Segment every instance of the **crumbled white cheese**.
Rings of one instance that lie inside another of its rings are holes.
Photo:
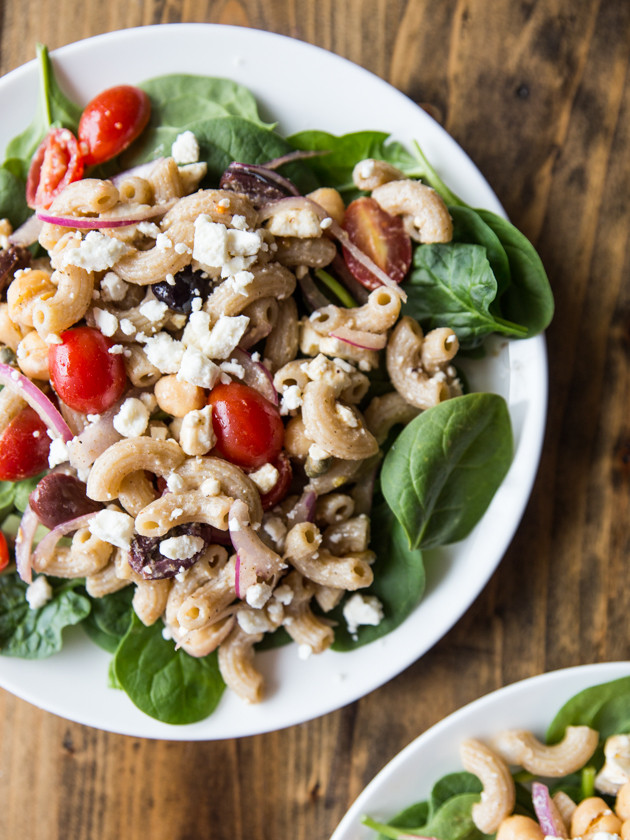
[[[183,417],[179,434],[179,441],[182,448],[185,453],[192,456],[203,455],[215,446],[216,440],[212,424],[212,405],[207,405],[203,409],[190,411]]]
[[[145,352],[149,362],[155,366],[161,373],[166,374],[177,373],[180,369],[185,348],[182,342],[173,339],[171,335],[165,332],[160,332],[153,336],[148,338],[145,343]]]
[[[342,423],[347,426],[353,428],[358,427],[358,421],[356,416],[350,407],[337,403],[336,408],[336,412]]]
[[[302,404],[302,391],[298,384],[294,384],[286,387],[283,391],[281,397],[280,412],[283,416],[287,415],[292,411],[297,410]]]
[[[219,480],[215,478],[211,477],[204,480],[200,486],[200,490],[203,495],[208,496],[218,496],[221,492],[221,484]]]
[[[196,137],[192,131],[186,130],[177,136],[171,147],[171,154],[177,164],[186,164],[198,162],[200,151],[199,144]]]
[[[89,522],[88,529],[94,536],[119,548],[128,549],[134,534],[134,519],[126,513],[113,510],[106,509],[98,512]]]
[[[202,538],[189,535],[183,535],[181,536],[168,538],[159,543],[159,549],[161,554],[169,559],[186,560],[191,558],[202,550],[205,544]]]
[[[286,236],[302,238],[318,238],[321,234],[320,220],[318,215],[310,206],[290,209],[278,210],[269,220],[268,228],[271,233],[277,236]]]
[[[181,361],[181,366],[177,374],[177,379],[202,388],[212,388],[216,382],[220,372],[220,368],[199,350],[196,347],[190,346],[186,348]]]
[[[77,247],[69,247],[65,249],[61,263],[62,268],[72,265],[83,268],[89,272],[104,271],[113,267],[121,257],[130,252],[129,246],[119,240],[104,234],[99,231],[92,230],[82,239]]]
[[[51,443],[48,456],[48,460],[49,468],[52,468],[69,460],[69,454],[67,446],[65,442],[62,438],[54,437]]]
[[[226,362],[221,363],[220,368],[221,371],[226,374],[237,379],[241,379],[245,376],[245,371],[244,367],[234,360],[231,360]]]
[[[213,222],[207,214],[202,214],[196,218],[194,225],[193,258],[208,269],[220,268],[229,260],[227,230],[225,225]]]
[[[306,644],[302,644],[298,646],[298,655],[299,659],[304,660],[304,661],[310,658],[313,653],[313,649],[310,645]]]
[[[122,404],[119,410],[113,419],[113,425],[116,431],[124,437],[130,438],[142,436],[146,430],[149,420],[150,412],[140,399],[131,397],[125,400]]]
[[[312,460],[317,461],[322,461],[327,459],[331,457],[330,453],[329,453],[324,449],[317,444],[314,443],[309,446],[308,455]]]
[[[141,221],[137,226],[138,232],[145,236],[156,239],[161,231],[158,225],[152,222],[146,221]]]
[[[132,335],[135,331],[135,326],[131,320],[127,318],[120,319],[120,328],[123,333],[128,336]]]
[[[53,593],[52,589],[47,579],[44,575],[38,575],[27,588],[25,595],[27,601],[29,605],[30,609],[34,610],[42,608],[51,600]]]
[[[186,243],[182,242],[177,242],[174,247],[175,252],[181,255],[184,254],[188,254],[192,255],[192,250]]]
[[[120,302],[124,299],[127,293],[128,287],[127,283],[114,272],[109,271],[101,280],[101,295],[103,300],[108,301]]]
[[[108,353],[112,355],[120,355],[124,354],[125,350],[124,345],[120,344],[116,344],[108,348]]]
[[[247,297],[249,293],[249,287],[254,278],[253,272],[242,270],[233,275],[229,280],[233,290],[237,293]]]
[[[183,478],[175,473],[171,473],[166,480],[167,488],[170,492],[175,493],[181,492],[185,487],[185,482]]]
[[[64,342],[59,335],[55,333],[51,333],[46,336],[45,342],[49,345],[54,344],[61,344]]]
[[[236,229],[243,230],[247,230],[247,224],[246,217],[241,214],[234,214],[231,221],[232,227]]]
[[[621,787],[630,780],[630,734],[617,734],[607,738],[604,747],[605,762],[595,779],[595,786],[600,792],[615,796]]]
[[[249,477],[254,483],[262,494],[267,493],[274,487],[278,480],[279,473],[277,468],[270,463],[265,464],[257,470],[249,473]]]
[[[256,609],[260,609],[265,605],[272,595],[272,587],[266,583],[255,583],[248,587],[245,594],[245,600],[250,606]]]
[[[221,315],[219,319],[213,327],[209,337],[205,348],[209,357],[219,359],[224,359],[228,358],[240,341],[246,330],[249,324],[249,318],[243,315],[233,316]]]
[[[165,625],[163,628],[161,633],[164,640],[168,641],[173,639],[173,636],[171,631],[169,627]]]
[[[360,625],[366,625],[377,626],[383,618],[383,608],[379,599],[374,596],[368,596],[356,593],[348,599],[342,611],[351,635],[355,635]]]
[[[152,298],[142,303],[139,308],[139,313],[153,323],[161,321],[165,316],[168,310],[168,307],[166,303],[153,298]]]
[[[287,584],[283,584],[275,588],[273,595],[274,594],[275,599],[284,605],[290,605],[294,597],[294,592]]]
[[[93,311],[94,320],[97,327],[104,336],[110,337],[114,335],[118,328],[118,320],[116,316],[108,311],[98,308],[94,308]]]
[[[150,413],[156,410],[157,406],[157,400],[154,394],[148,391],[140,393],[139,398],[145,406]]]
[[[264,610],[257,610],[246,608],[238,610],[236,614],[237,621],[241,629],[247,634],[253,635],[261,633],[271,632],[275,629]]]

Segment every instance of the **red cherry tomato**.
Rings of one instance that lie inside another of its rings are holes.
[[[78,129],[78,135],[85,165],[89,166],[102,163],[116,156],[131,144],[145,128],[149,119],[151,110],[150,99],[144,91],[131,85],[119,85],[103,91],[88,103],[81,116]]]
[[[9,565],[9,547],[7,544],[7,539],[0,530],[0,572],[4,569]]]
[[[227,384],[219,384],[214,387],[209,396],[208,401],[213,407],[213,426],[217,441],[214,451],[220,456],[237,465],[249,469],[255,469],[269,462],[274,462],[282,450],[284,438],[284,426],[278,408],[251,387],[235,382]]]
[[[9,481],[17,481],[37,475],[48,467],[48,456],[51,440],[47,433],[47,427],[33,408],[27,406],[18,413],[9,423],[0,437],[0,480]]]
[[[68,329],[60,335],[61,343],[50,345],[48,355],[51,382],[62,401],[72,409],[85,413],[101,413],[111,407],[122,395],[127,381],[124,363],[122,356],[108,352],[113,343],[98,330],[87,326]]]
[[[384,211],[374,199],[367,197],[362,197],[351,202],[345,212],[343,226],[352,242],[359,248],[380,268],[397,283],[402,282],[410,269],[412,258],[411,240],[405,230],[401,219]],[[379,279],[346,249],[344,249],[344,258],[349,269],[355,278],[368,289],[375,289],[382,285]]]
[[[268,510],[272,508],[282,501],[287,494],[292,480],[292,468],[289,458],[282,452],[273,463],[279,474],[275,485],[266,493],[261,495],[261,501],[263,510]]]
[[[38,148],[33,157],[27,178],[26,197],[28,205],[32,208],[48,209],[56,196],[70,183],[82,178],[84,165],[77,140],[70,130],[63,128],[57,128],[50,131]]]

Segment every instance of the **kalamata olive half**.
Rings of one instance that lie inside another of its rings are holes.
[[[199,523],[192,523],[174,527],[161,537],[146,537],[138,535],[131,542],[128,562],[132,569],[146,580],[154,580],[173,577],[180,572],[189,568],[199,559],[207,547],[212,541],[213,530],[211,526]],[[172,559],[163,555],[160,551],[160,544],[169,538],[181,536],[201,537],[204,543],[203,547],[191,557],[184,559],[177,558]]]
[[[210,280],[200,271],[195,271],[189,265],[173,276],[174,282],[160,281],[151,287],[156,298],[167,305],[169,309],[179,313],[189,314],[192,309],[192,300],[197,297],[204,298],[208,296]]]
[[[21,246],[11,245],[6,249],[0,251],[0,294],[4,295],[5,290],[13,280],[15,271],[29,267],[31,263],[31,255],[27,248]]]
[[[290,181],[272,170],[267,170],[263,167],[239,163],[232,163],[225,171],[221,177],[220,184],[221,189],[226,189],[241,193],[247,196],[256,208],[273,201],[298,194],[297,190]]]
[[[99,503],[86,496],[86,484],[74,476],[58,473],[51,473],[42,478],[30,495],[29,504],[40,520],[46,527],[51,529],[62,523],[83,515],[101,510],[103,506]]]

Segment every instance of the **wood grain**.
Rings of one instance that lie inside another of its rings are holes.
[[[250,26],[290,35],[339,53],[382,76],[418,102],[427,103],[485,174],[511,217],[538,247],[554,288],[558,312],[548,333],[549,387],[548,425],[538,478],[520,528],[501,565],[473,606],[432,650],[400,676],[355,704],[312,722],[267,735],[214,743],[153,742],[108,734],[64,721],[0,692],[0,838],[102,840],[151,838],[155,840],[259,840],[327,838],[361,789],[385,763],[420,732],[460,706],[500,686],[543,671],[583,663],[628,658],[630,599],[627,568],[630,551],[630,300],[628,244],[630,225],[630,86],[628,82],[630,7],[624,0],[543,0],[442,0],[351,0],[347,2],[119,0],[97,3],[4,0],[0,21],[0,71],[6,72],[32,58],[37,40],[54,47],[99,33],[132,26],[181,21],[209,21]]]

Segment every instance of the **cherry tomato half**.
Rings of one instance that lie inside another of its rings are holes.
[[[69,183],[82,179],[84,166],[77,139],[69,129],[57,128],[51,130],[44,139],[33,156],[27,178],[26,189],[27,204],[32,208],[48,209],[55,198]]]
[[[401,219],[384,211],[374,198],[362,197],[351,202],[346,209],[343,226],[351,240],[362,251],[395,282],[400,283],[406,276],[412,262],[412,249],[410,237],[406,232]],[[344,248],[344,258],[349,269],[355,278],[368,289],[376,289],[382,285],[379,279],[351,254],[348,250]]]
[[[121,355],[108,352],[113,343],[97,329],[85,326],[68,329],[60,335],[61,343],[50,345],[48,355],[50,378],[56,392],[64,403],[74,410],[85,413],[100,413],[111,407],[121,396],[126,386],[127,378],[123,359]]]
[[[9,551],[7,541],[4,533],[0,531],[0,571],[6,568],[9,564],[10,557],[9,556]]]
[[[48,467],[48,456],[51,440],[47,433],[47,427],[32,407],[26,406],[8,424],[0,437],[0,480],[9,481],[17,481],[37,475]]]
[[[116,156],[126,148],[137,138],[147,125],[151,110],[150,99],[144,91],[131,85],[119,85],[103,91],[88,103],[81,116],[78,129],[81,152],[86,166],[100,164]]]
[[[272,464],[278,471],[278,478],[275,484],[267,493],[261,494],[261,503],[264,510],[269,510],[275,506],[284,499],[288,492],[293,476],[291,464],[289,459],[285,454],[281,452],[278,457]]]
[[[278,408],[261,395],[258,391],[241,383],[234,382],[227,384],[219,384],[214,387],[208,398],[208,403],[213,406],[213,427],[217,442],[214,450],[218,455],[239,466],[249,469],[255,469],[269,462],[274,462],[282,450],[284,438],[284,426]]]

